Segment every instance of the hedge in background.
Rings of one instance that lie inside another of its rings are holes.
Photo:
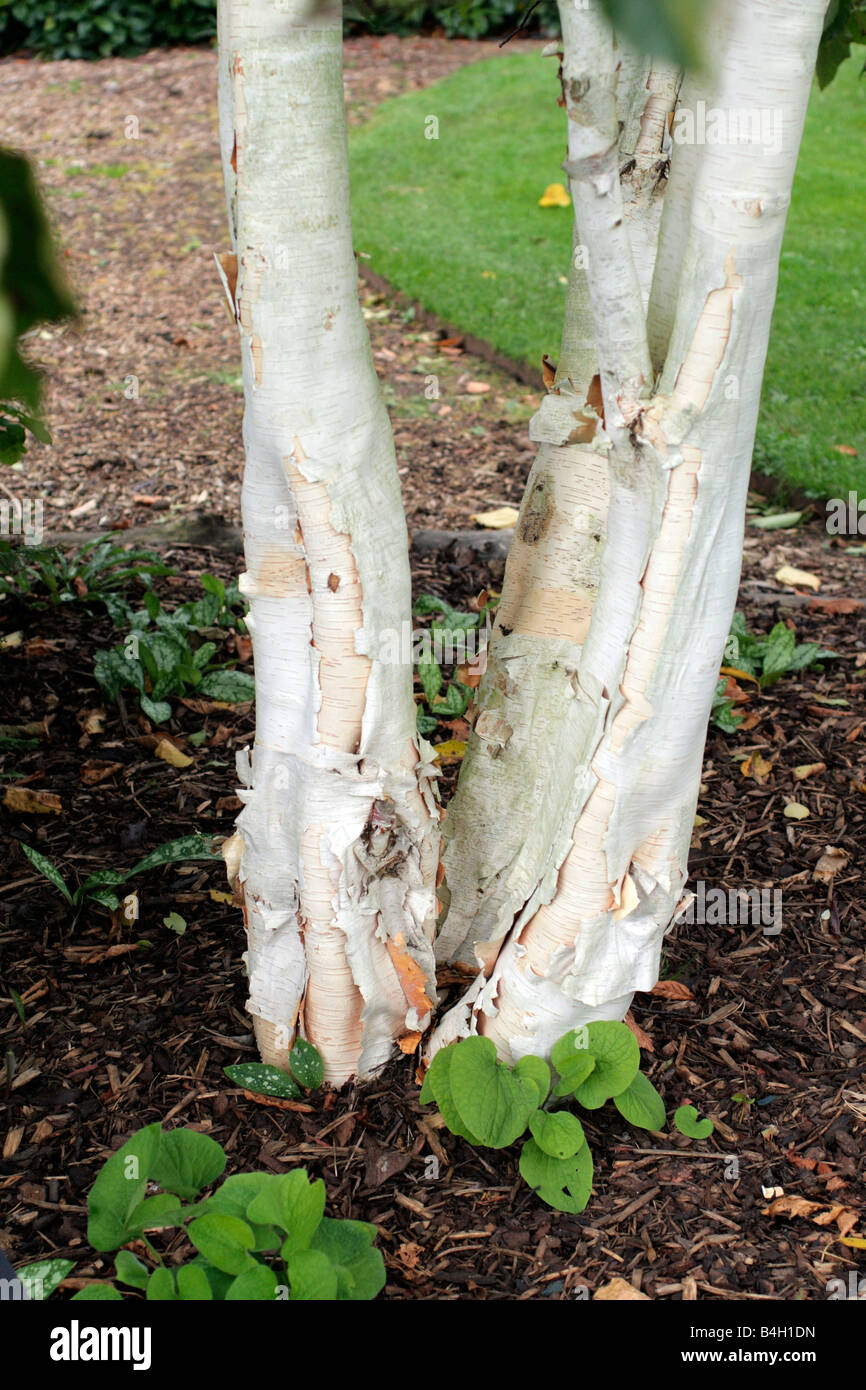
[[[57,59],[82,59],[141,53],[155,47],[179,44],[194,44],[211,39],[216,32],[216,0],[0,0],[0,53],[28,50],[43,53]]]
[[[443,30],[447,36],[475,39],[491,36],[501,37],[516,29],[526,14],[526,34],[559,34],[559,24],[556,0],[542,0],[532,9],[532,0],[458,0],[451,5],[439,6],[428,0],[346,0],[344,7],[347,28],[350,33],[366,32],[407,34]]]
[[[84,59],[141,53],[155,47],[206,42],[214,38],[216,26],[216,0],[0,0],[0,55],[22,50],[41,53],[56,59]],[[491,35],[502,36],[517,28],[532,0],[460,0],[439,9],[427,0],[357,0],[344,6],[348,33],[389,33],[406,34],[442,30],[450,37],[479,38]],[[527,33],[559,33],[555,0],[542,0],[527,19]]]

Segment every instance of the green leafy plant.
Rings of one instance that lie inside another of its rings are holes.
[[[554,1099],[570,1098],[588,1110],[597,1110],[610,1099],[626,1121],[638,1128],[658,1132],[666,1125],[665,1105],[657,1090],[640,1070],[639,1043],[625,1023],[596,1021],[562,1036],[551,1051],[552,1068],[539,1056],[524,1056],[511,1068],[499,1061],[492,1040],[478,1036],[466,1038],[437,1051],[425,1076],[420,1096],[421,1102],[435,1101],[449,1130],[473,1144],[493,1148],[507,1148],[529,1130],[521,1149],[518,1171],[544,1202],[561,1211],[575,1214],[584,1210],[592,1193],[593,1159],[580,1120],[568,1109],[551,1108]],[[704,1120],[701,1132],[690,1136],[704,1138],[712,1131],[712,1121]]]
[[[0,595],[13,597],[31,607],[39,608],[65,604],[79,604],[90,609],[97,605],[103,607],[116,625],[132,620],[133,610],[123,593],[132,585],[139,584],[148,592],[154,578],[175,574],[174,570],[162,563],[156,555],[146,550],[126,550],[118,543],[116,534],[95,539],[68,553],[55,546],[35,547],[0,541]]]
[[[57,867],[45,856],[27,844],[20,842],[20,848],[29,861],[58,891],[70,906],[78,908],[88,899],[113,911],[119,907],[120,900],[116,891],[131,878],[145,871],[168,864],[193,860],[216,860],[222,857],[211,849],[211,837],[196,833],[172,840],[158,847],[129,870],[100,870],[89,876],[71,891]]]
[[[417,726],[420,733],[427,735],[434,733],[440,719],[455,719],[464,715],[473,696],[472,688],[456,677],[448,680],[443,673],[443,665],[452,667],[462,660],[467,647],[467,634],[481,632],[488,626],[495,602],[488,599],[475,613],[458,611],[446,601],[434,595],[421,595],[414,605],[413,614],[417,617],[430,617],[435,614],[420,644],[415,665],[423,696],[417,707]],[[436,659],[437,649],[446,655],[443,663]]]
[[[725,673],[716,686],[711,713],[711,723],[726,733],[735,732],[743,718],[735,712],[733,699],[725,695],[729,675],[750,678],[761,691],[772,687],[783,674],[809,669],[821,670],[820,661],[837,657],[835,652],[823,649],[815,642],[797,643],[795,632],[780,620],[766,636],[749,633],[744,616],[739,610],[734,616],[725,650]]]
[[[95,1251],[116,1252],[114,1281],[87,1284],[72,1301],[122,1301],[120,1285],[143,1294],[147,1301],[248,1301],[301,1300],[360,1301],[374,1299],[386,1283],[382,1254],[375,1246],[376,1227],[369,1223],[325,1217],[325,1186],[299,1167],[283,1174],[253,1173],[231,1175],[216,1187],[226,1168],[226,1152],[209,1136],[187,1127],[168,1131],[153,1123],[135,1134],[105,1162],[88,1197],[87,1239]],[[156,1232],[170,1232],[176,1250],[178,1231],[194,1253],[184,1262],[170,1261],[153,1244]],[[135,1243],[141,1255],[125,1247]]]
[[[243,616],[244,601],[236,584],[226,585],[216,575],[201,575],[202,597],[166,611],[153,591],[144,595],[144,609],[131,615],[131,627],[125,641],[112,648],[95,652],[94,671],[97,682],[115,701],[127,688],[136,692],[142,712],[155,724],[166,722],[172,715],[170,699],[195,692],[230,704],[254,699],[254,677],[236,669],[232,663],[214,661],[219,645],[231,631],[246,632]]]

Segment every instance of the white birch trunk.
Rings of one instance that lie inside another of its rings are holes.
[[[674,145],[671,184],[677,197],[664,215],[651,311],[653,351],[664,356],[664,369],[655,390],[643,307],[646,287],[632,257],[616,165],[608,41],[598,9],[562,4],[571,183],[580,240],[589,247],[588,276],[604,400],[605,423],[592,442],[609,457],[611,495],[598,590],[574,683],[583,741],[569,838],[552,893],[545,880],[492,952],[464,1001],[439,1025],[433,1048],[468,1030],[487,1034],[507,1061],[529,1052],[545,1054],[564,1031],[596,1017],[623,1018],[634,991],[655,984],[662,936],[672,920],[684,881],[708,717],[738,587],[746,490],[785,219],[824,13],[824,0],[722,0],[713,22],[724,41],[709,90],[729,129],[733,113],[765,110],[778,122],[778,143]]]
[[[297,1029],[321,1050],[330,1082],[369,1073],[387,1060],[396,1042],[413,1051],[431,1015],[438,823],[429,763],[416,740],[411,667],[394,658],[397,635],[411,613],[407,537],[393,445],[360,310],[350,224],[339,4],[311,11],[301,0],[220,0],[220,136],[234,253],[220,259],[227,293],[239,325],[245,389],[243,515],[246,571],[240,586],[249,600],[256,675],[255,748],[237,759],[244,806],[225,858],[242,891],[248,938],[249,1003],[263,1060],[284,1066]]]
[[[593,711],[577,697],[577,673],[598,587],[609,494],[607,448],[594,440],[601,402],[585,266],[587,249],[576,234],[556,381],[530,426],[530,437],[539,445],[511,547],[485,674],[476,699],[478,715],[444,827],[446,880],[441,893],[449,909],[437,942],[437,957],[471,969],[494,960],[502,939],[529,901],[551,897],[572,832],[574,785],[594,731]],[[643,303],[649,298],[670,142],[665,138],[678,87],[678,74],[666,66],[615,48],[608,28],[598,27],[605,57],[594,57],[606,67],[612,139],[622,127],[618,152],[611,148],[610,161],[621,163],[626,200],[625,229],[639,276]]]

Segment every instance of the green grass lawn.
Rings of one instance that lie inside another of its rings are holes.
[[[439,317],[486,340],[510,358],[540,367],[542,353],[558,354],[571,232],[571,209],[537,207],[546,185],[563,180],[565,117],[556,103],[555,61],[522,54],[469,65],[429,88],[385,102],[368,124],[350,133],[355,246],[375,270]],[[866,295],[862,275],[866,244],[866,79],[859,81],[864,51],[848,62],[827,91],[813,90],[785,239],[755,457],[757,467],[791,486],[824,497],[866,490]],[[424,136],[432,116],[438,119],[438,140]],[[837,443],[857,448],[857,458],[835,452]]]

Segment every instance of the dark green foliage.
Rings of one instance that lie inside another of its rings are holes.
[[[216,0],[6,0],[0,6],[0,53],[25,49],[46,54],[53,58],[83,59],[140,53],[159,46],[196,44],[212,39],[216,28]]]
[[[108,535],[94,539],[68,554],[56,546],[15,545],[0,539],[0,596],[11,596],[33,608],[72,603],[92,610],[102,606],[116,625],[130,618],[133,611],[123,594],[124,590],[137,583],[149,590],[153,578],[174,574],[174,570],[162,563],[156,555],[144,550],[129,550],[116,543],[115,537]]]

